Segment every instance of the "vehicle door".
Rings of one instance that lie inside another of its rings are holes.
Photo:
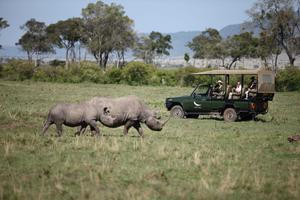
[[[223,109],[225,104],[224,95],[223,96],[215,97],[217,96],[212,96],[211,99],[211,106],[210,104],[211,111],[219,111]]]
[[[207,85],[200,85],[194,90],[191,96],[192,96],[192,100],[193,101],[189,102],[190,106],[190,110],[187,112],[194,112],[198,113],[203,112],[209,112],[211,108],[211,101],[210,92],[211,88]]]

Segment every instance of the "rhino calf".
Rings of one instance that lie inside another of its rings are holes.
[[[105,117],[104,120],[108,123],[113,123],[114,119],[107,114],[107,109],[100,106],[97,107],[91,104],[84,102],[85,103],[75,104],[61,103],[51,108],[48,114],[47,119],[43,126],[42,135],[46,134],[45,133],[52,124],[56,124],[56,129],[58,136],[62,136],[62,124],[70,127],[74,127],[81,126],[75,134],[82,134],[85,130],[88,125],[90,126],[92,131],[94,130],[99,137],[100,131],[97,126],[96,122],[101,120],[101,118]]]

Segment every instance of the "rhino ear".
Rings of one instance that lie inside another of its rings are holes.
[[[108,115],[110,112],[109,108],[108,107],[104,107],[103,110],[104,115]]]

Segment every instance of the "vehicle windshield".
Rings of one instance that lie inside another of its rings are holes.
[[[192,95],[206,95],[208,94],[209,86],[210,85],[206,85],[200,84],[199,86],[198,84],[192,93]]]

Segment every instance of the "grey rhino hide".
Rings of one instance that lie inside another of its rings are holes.
[[[88,102],[104,109],[105,116],[104,114],[100,121],[105,126],[113,128],[117,127],[124,126],[124,130],[123,131],[124,135],[127,135],[129,128],[134,127],[142,137],[143,135],[143,131],[141,127],[140,123],[144,123],[152,130],[157,131],[161,131],[166,122],[161,122],[158,117],[156,112],[153,111],[139,99],[135,96],[126,96],[124,97],[115,98],[99,97],[94,97]],[[106,119],[106,116],[110,116],[111,118]],[[113,118],[113,120],[110,119]]]
[[[82,134],[85,130],[88,125],[91,127],[91,130],[95,130],[96,134],[100,136],[100,131],[95,122],[102,120],[101,119],[105,114],[105,119],[106,123],[111,123],[114,119],[105,113],[103,107],[94,105],[87,102],[77,104],[65,103],[61,103],[53,106],[50,110],[48,114],[47,119],[44,125],[42,133],[44,135],[50,125],[55,124],[58,136],[62,136],[62,125],[73,127],[80,126],[79,131],[75,134]]]

